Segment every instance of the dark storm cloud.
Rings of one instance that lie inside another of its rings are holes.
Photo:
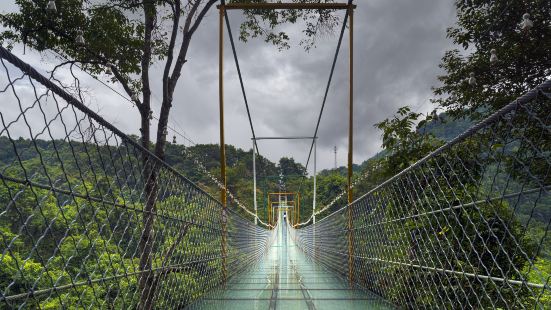
[[[438,64],[445,50],[450,47],[450,43],[445,37],[445,29],[455,21],[453,3],[447,1],[425,0],[395,0],[391,1],[355,1],[358,5],[355,15],[355,93],[355,161],[360,162],[371,156],[380,149],[380,135],[372,124],[390,116],[399,106],[410,105],[421,111],[431,111],[431,106],[428,102],[439,71]],[[309,135],[313,134],[338,37],[337,33],[320,39],[317,48],[307,53],[295,45],[291,50],[280,52],[258,39],[245,44],[237,43],[238,52],[257,135]],[[201,129],[189,131],[201,141],[216,141],[217,129],[217,42],[216,15],[212,13],[195,39],[183,88],[178,92],[187,102],[176,106],[176,111],[182,111],[181,116],[190,124],[189,129],[198,124]],[[345,164],[347,142],[348,84],[348,32],[346,32],[319,131],[318,157],[321,167],[331,167],[333,162],[332,149],[335,144],[339,150],[339,164]],[[228,126],[227,133],[229,142],[246,148],[250,147],[250,133],[229,44],[226,36],[225,81]],[[289,153],[303,163],[306,159],[309,144],[305,141],[304,142],[264,142],[260,145],[262,153],[271,154],[272,160]],[[231,13],[232,26],[236,37],[240,17],[238,13]],[[297,38],[297,27],[285,27]]]
[[[361,162],[380,150],[380,135],[372,124],[390,116],[399,106],[410,105],[422,111],[432,110],[428,100],[439,73],[438,62],[451,43],[445,37],[445,29],[453,24],[455,12],[451,1],[425,0],[356,1],[358,7],[355,13],[355,67],[355,89],[354,93],[355,107],[355,162]],[[261,40],[252,40],[247,43],[237,42],[237,48],[257,136],[313,135],[338,37],[338,28],[335,34],[318,39],[317,48],[307,53],[295,44],[290,50],[279,52]],[[194,37],[180,83],[176,91],[171,123],[199,143],[217,143],[218,137],[218,12],[212,9]],[[339,152],[339,165],[346,162],[348,97],[348,32],[346,32],[320,127],[318,149],[318,167],[327,168],[333,166],[333,146],[337,145]],[[225,89],[227,142],[249,150],[251,135],[228,39],[226,32],[225,43]],[[125,118],[131,108],[114,95],[94,83],[98,90],[97,102],[108,104],[103,109],[109,112],[108,118],[117,116],[116,123],[124,130],[137,133],[138,121],[134,116]],[[260,151],[274,161],[283,156],[293,156],[300,162],[305,163],[309,146],[307,141],[260,142]],[[237,40],[240,17],[238,12],[230,12],[235,40]],[[286,26],[284,30],[290,32],[295,43],[299,40],[300,32],[299,26]],[[159,110],[158,98],[162,98],[159,83],[154,88],[154,106]],[[154,65],[154,74],[160,77],[162,65]],[[0,10],[12,7],[1,1]]]

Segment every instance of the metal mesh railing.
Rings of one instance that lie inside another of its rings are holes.
[[[448,308],[549,309],[551,301],[551,123],[551,80],[518,99],[400,173],[373,189],[350,205],[342,208],[312,225],[292,231],[299,246],[318,262],[350,279],[354,283],[379,294],[397,305],[408,308]]]
[[[59,82],[46,78],[0,46],[0,308],[145,308],[182,308],[260,258],[268,247],[272,232],[257,226],[231,209],[224,212],[220,203],[120,131],[66,92]]]

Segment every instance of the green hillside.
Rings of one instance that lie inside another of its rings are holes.
[[[257,200],[259,217],[267,220],[266,193],[277,191],[281,188],[293,192],[301,190],[301,221],[305,221],[311,216],[313,197],[313,177],[304,177],[305,167],[291,158],[282,158],[276,163],[262,157],[257,157]],[[185,176],[218,199],[219,190],[210,177],[195,164],[194,160],[199,160],[213,177],[219,178],[220,160],[219,146],[215,144],[198,145],[187,147],[177,144],[167,144],[165,161]],[[227,144],[226,148],[227,164],[227,183],[230,191],[246,206],[251,210],[253,209],[253,187],[252,150],[244,150]],[[71,178],[78,178],[78,170],[73,163],[73,151],[66,141],[55,140],[56,149],[50,141],[37,140],[33,143],[28,140],[20,139],[15,141],[19,157],[23,162],[28,174],[33,175],[32,167],[40,168],[40,160],[56,159],[55,148],[62,160],[67,158],[64,170]],[[335,169],[326,169],[319,172],[317,180],[317,208],[327,205],[346,188],[346,166]],[[373,168],[387,159],[390,153],[384,149],[373,157],[353,167],[355,178],[369,170],[368,176],[354,188],[354,196],[359,197],[395,173]],[[417,132],[431,134],[439,140],[448,141],[465,131],[473,123],[468,120],[452,120],[443,113],[438,119],[429,122]],[[542,233],[547,219],[551,218],[551,209],[544,208],[545,204],[541,204],[535,209],[528,203],[521,203],[515,211],[521,219],[531,219],[539,222],[541,229],[533,233]],[[7,137],[0,137],[0,166],[4,168],[3,174],[18,170],[17,157]],[[106,156],[109,151],[104,145],[98,152],[89,152],[91,162],[99,163],[102,152]],[[50,175],[55,179],[62,179],[61,167],[48,167]],[[502,175],[503,180],[496,180],[497,183],[509,182],[509,188],[522,188],[514,180]],[[343,206],[346,202],[345,195],[323,214],[327,214]],[[39,158],[35,149],[40,149],[43,159]],[[551,197],[545,196],[541,198],[548,201],[551,206]],[[232,207],[241,212],[231,200]],[[411,160],[412,164],[416,159],[412,156]],[[76,156],[85,156],[83,152]],[[72,144],[82,145],[73,141]]]

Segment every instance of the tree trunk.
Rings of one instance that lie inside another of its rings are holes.
[[[154,273],[152,272],[153,244],[155,239],[154,232],[155,210],[158,188],[157,180],[158,170],[155,159],[144,153],[142,158],[143,164],[145,182],[144,186],[145,202],[142,222],[143,224],[143,230],[139,244],[140,262],[139,261],[140,275],[139,280],[140,298],[139,309],[149,310],[154,308],[154,296],[156,292],[156,286],[154,282]],[[149,114],[151,110],[150,105],[151,90],[149,80],[149,68],[151,60],[152,48],[152,34],[155,22],[156,14],[156,8],[153,0],[147,0],[143,2],[145,21],[143,52],[141,64],[142,76],[142,88],[143,102],[140,110],[141,116],[142,144],[148,151],[150,148],[150,123]]]
[[[142,221],[142,233],[139,244],[139,251],[140,255],[139,268],[141,272],[139,279],[140,301],[139,308],[148,310],[153,308],[153,297],[155,290],[153,283],[154,275],[151,271],[152,265],[152,250],[154,239],[154,230],[153,232],[155,205],[158,191],[157,178],[157,171],[158,167],[155,163],[155,160],[148,154],[144,152],[142,156],[145,200],[144,201],[144,209]],[[150,137],[149,112],[142,114],[142,144],[146,149],[150,150]]]
[[[165,155],[166,137],[168,118],[172,104],[174,91],[182,70],[192,36],[207,13],[218,0],[208,0],[202,9],[196,14],[203,1],[195,1],[189,12],[184,25],[182,41],[171,75],[170,70],[173,64],[174,50],[181,9],[179,1],[175,2],[174,10],[175,14],[173,25],[173,33],[170,41],[167,61],[163,75],[163,97],[157,131],[157,137],[154,152],[155,156],[163,160]],[[146,196],[143,217],[143,232],[139,243],[141,275],[139,279],[139,287],[141,296],[138,308],[148,310],[155,308],[155,295],[160,283],[152,271],[153,245],[155,237],[153,228],[155,219],[154,215],[158,191],[158,172],[159,166],[155,164],[155,160],[148,158],[147,154],[143,154],[144,176],[147,178],[144,185],[144,192]],[[154,0],[144,0],[145,21],[144,44],[142,60],[142,71],[143,101],[141,105],[142,127],[142,143],[149,151],[150,135],[149,117],[151,92],[149,77],[149,66],[151,61],[152,41],[152,32],[155,24],[156,12]],[[196,17],[194,23],[192,17]]]

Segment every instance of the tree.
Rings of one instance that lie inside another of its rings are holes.
[[[448,36],[458,48],[448,51],[443,58],[440,66],[446,73],[438,78],[443,84],[434,89],[435,94],[441,97],[433,101],[457,119],[461,118],[480,120],[493,113],[551,77],[551,18],[551,2],[543,0],[522,0],[499,1],[481,0],[483,1],[456,1],[457,15],[457,24],[447,30]],[[540,98],[525,105],[516,113],[510,113],[503,121],[496,124],[485,134],[480,134],[480,144],[488,143],[494,139],[493,147],[502,151],[503,156],[497,156],[496,161],[503,160],[504,175],[518,183],[520,188],[527,186],[537,187],[541,184],[550,184],[549,163],[544,158],[551,148],[551,140],[545,129],[544,120],[549,118],[549,95],[541,94]],[[520,216],[531,220],[525,229],[532,230],[527,235],[537,242],[547,243],[541,234],[550,218],[536,206],[521,203],[514,208],[519,210]],[[546,269],[550,264],[546,255],[548,246],[542,246],[531,263],[535,265],[540,264]],[[505,146],[508,141],[517,141],[514,148]],[[469,82],[470,73],[474,79]],[[545,299],[549,299],[549,293]]]
[[[121,84],[128,96],[132,98],[141,115],[141,138],[143,146],[150,147],[150,122],[151,101],[150,68],[153,63],[164,64],[162,79],[162,103],[156,137],[155,154],[163,159],[166,142],[166,129],[175,89],[181,75],[193,37],[206,15],[218,1],[212,0],[183,1],[179,0],[105,0],[101,2],[89,0],[75,0],[57,1],[55,11],[48,9],[49,0],[16,0],[20,12],[0,15],[0,23],[8,29],[0,34],[0,42],[6,43],[11,47],[16,43],[22,43],[41,52],[49,50],[54,51],[67,60],[56,67],[54,71],[64,66],[80,64],[83,69],[95,75],[106,73],[111,76],[111,82]],[[240,29],[240,39],[261,38],[281,49],[290,48],[289,37],[285,32],[277,32],[277,25],[305,21],[304,38],[299,42],[307,50],[315,45],[317,34],[330,32],[339,21],[331,10],[244,10],[245,19]],[[303,0],[303,2],[317,2],[312,0]],[[250,0],[240,2],[259,2]]]
[[[405,169],[418,160],[442,144],[442,141],[434,138],[432,134],[425,132],[424,127],[430,122],[438,119],[438,115],[431,115],[424,119],[420,119],[422,115],[421,113],[412,112],[410,107],[406,106],[398,109],[395,116],[390,119],[386,119],[376,124],[375,127],[382,131],[382,147],[388,153],[381,160],[383,175],[388,178]]]
[[[301,176],[306,175],[306,168],[302,165],[300,163],[296,163],[294,159],[292,158],[282,157],[279,161],[279,165],[280,173],[284,176]]]
[[[494,196],[492,192],[496,191],[496,180],[504,177],[498,173],[491,173],[499,169],[499,163],[495,155],[487,156],[496,152],[495,139],[488,142],[483,133],[471,136],[436,155],[424,157],[444,143],[425,130],[427,125],[440,119],[436,114],[420,120],[421,114],[413,112],[407,106],[398,110],[398,114],[375,125],[382,131],[383,145],[386,156],[379,160],[379,168],[371,178],[383,175],[387,179],[399,173],[398,177],[369,196],[373,208],[381,208],[378,214],[385,217],[376,228],[387,244],[401,244],[388,251],[395,261],[406,262],[417,261],[420,265],[443,266],[441,260],[446,259],[445,269],[471,273],[481,273],[513,279],[519,277],[518,270],[528,270],[531,263],[529,257],[536,255],[536,242],[525,237],[525,230],[509,201],[497,200],[476,203],[474,207],[452,208],[466,205],[471,201]],[[364,279],[366,285],[377,284],[376,288],[383,288],[385,297],[411,307],[433,307],[438,304],[453,308],[453,303],[473,307],[502,307],[520,303],[532,306],[535,300],[528,289],[520,289],[513,294],[509,290],[497,289],[486,282],[480,282],[464,277],[451,278],[440,273],[424,272],[396,265],[389,267],[383,275]],[[403,289],[411,283],[437,283],[424,289],[407,292]],[[370,251],[370,244],[361,239],[355,245]],[[423,162],[410,170],[403,171],[422,158]],[[367,269],[363,274],[373,274],[372,270]],[[480,299],[479,292],[484,292],[485,297]],[[449,301],[441,296],[453,296]],[[404,192],[399,191],[400,186],[405,186]],[[525,255],[511,254],[522,251]],[[395,285],[396,281],[406,285]]]
[[[457,118],[467,116],[475,120],[483,118],[520,96],[525,92],[543,82],[551,76],[551,19],[551,2],[544,0],[519,0],[503,1],[480,0],[476,1],[456,1],[458,23],[447,30],[447,35],[458,48],[447,51],[442,59],[440,66],[446,73],[438,78],[442,84],[434,89],[435,94],[441,97],[433,101]]]

